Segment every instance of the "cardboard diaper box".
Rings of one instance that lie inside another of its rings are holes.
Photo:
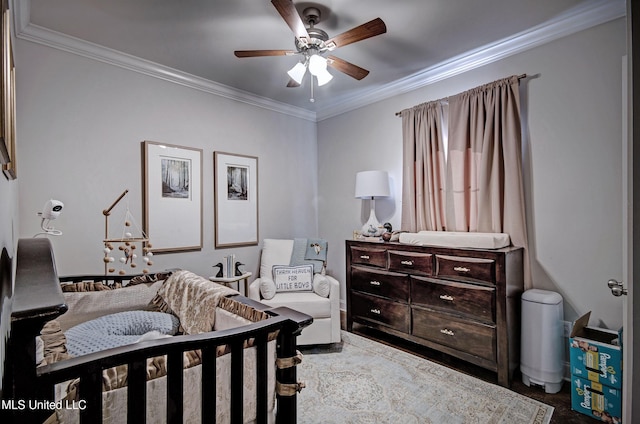
[[[570,359],[571,375],[618,389],[622,389],[622,330],[617,331],[587,326],[590,316],[590,311],[575,321],[569,341],[570,345]]]
[[[570,352],[571,382],[571,393],[572,409],[592,417],[608,423],[622,423],[622,330],[616,331],[588,326],[590,311],[575,321],[569,340]]]
[[[571,387],[572,409],[605,422],[618,424],[622,423],[622,390],[588,380],[572,375]]]

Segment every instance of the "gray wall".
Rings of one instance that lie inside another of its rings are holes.
[[[622,300],[611,297],[606,284],[608,278],[622,278],[622,90],[622,58],[625,54],[625,20],[620,19],[550,43],[431,85],[318,123],[319,193],[319,230],[335,247],[330,252],[329,267],[343,282],[345,273],[344,241],[365,222],[367,205],[353,196],[355,173],[362,170],[381,169],[389,171],[393,184],[393,198],[375,202],[380,222],[390,221],[397,229],[400,222],[402,149],[401,120],[393,113],[420,103],[445,97],[509,75],[525,73],[532,77],[522,83],[522,107],[527,126],[524,149],[525,192],[534,287],[557,291],[565,298],[565,319],[571,320],[588,311],[593,311],[591,323],[616,328],[622,324]]]
[[[230,249],[214,249],[213,151],[219,151],[257,156],[259,177],[259,239],[270,237],[317,236],[317,218],[315,204],[317,188],[317,157],[315,123],[255,107],[19,39],[15,48],[17,73],[17,129],[19,137],[19,183],[20,237],[30,237],[40,231],[40,220],[36,214],[50,197],[65,203],[61,217],[51,223],[64,234],[52,238],[59,275],[103,273],[104,217],[101,213],[127,188],[129,193],[113,212],[110,224],[112,229],[128,205],[138,224],[142,225],[141,141],[148,140],[203,149],[203,218],[204,248],[198,252],[156,255],[153,270],[181,267],[205,276],[211,275],[213,265],[230,253],[235,253],[249,271],[257,272],[259,246]]]

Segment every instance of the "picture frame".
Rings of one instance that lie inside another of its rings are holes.
[[[17,179],[16,160],[15,133],[16,116],[15,115],[16,108],[15,101],[15,69],[13,55],[10,24],[11,18],[7,0],[1,0],[2,17],[1,28],[0,41],[2,48],[0,78],[1,78],[0,97],[0,162],[2,165],[2,171],[7,179],[12,180]]]
[[[214,152],[215,245],[216,248],[222,248],[257,245],[259,229],[258,218],[258,157],[222,152]]]
[[[186,147],[151,141],[143,141],[143,173],[144,203],[143,224],[144,230],[151,243],[151,250],[156,253],[201,250],[203,245],[202,222],[202,149]]]

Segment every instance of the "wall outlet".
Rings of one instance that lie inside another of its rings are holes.
[[[568,321],[563,321],[564,331],[564,337],[569,338],[571,334],[572,328],[572,323]]]

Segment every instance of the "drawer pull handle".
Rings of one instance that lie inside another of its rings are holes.
[[[443,295],[445,294],[439,296],[439,297],[441,300],[448,301],[452,302],[454,299],[454,297],[449,295]]]
[[[413,266],[413,261],[409,260],[405,260],[401,261],[401,264],[404,265],[409,266]]]
[[[371,312],[375,314],[380,315],[381,313],[380,309],[371,309]]]
[[[370,285],[375,286],[381,286],[381,283],[378,281],[377,281],[373,280],[375,281],[370,281]]]
[[[361,255],[360,258],[365,260],[369,260],[371,258],[367,255]]]
[[[440,330],[441,333],[450,336],[455,336],[455,335],[454,331],[450,330],[445,328]]]
[[[454,271],[459,272],[468,273],[470,270],[470,268],[459,266],[453,267]]]

